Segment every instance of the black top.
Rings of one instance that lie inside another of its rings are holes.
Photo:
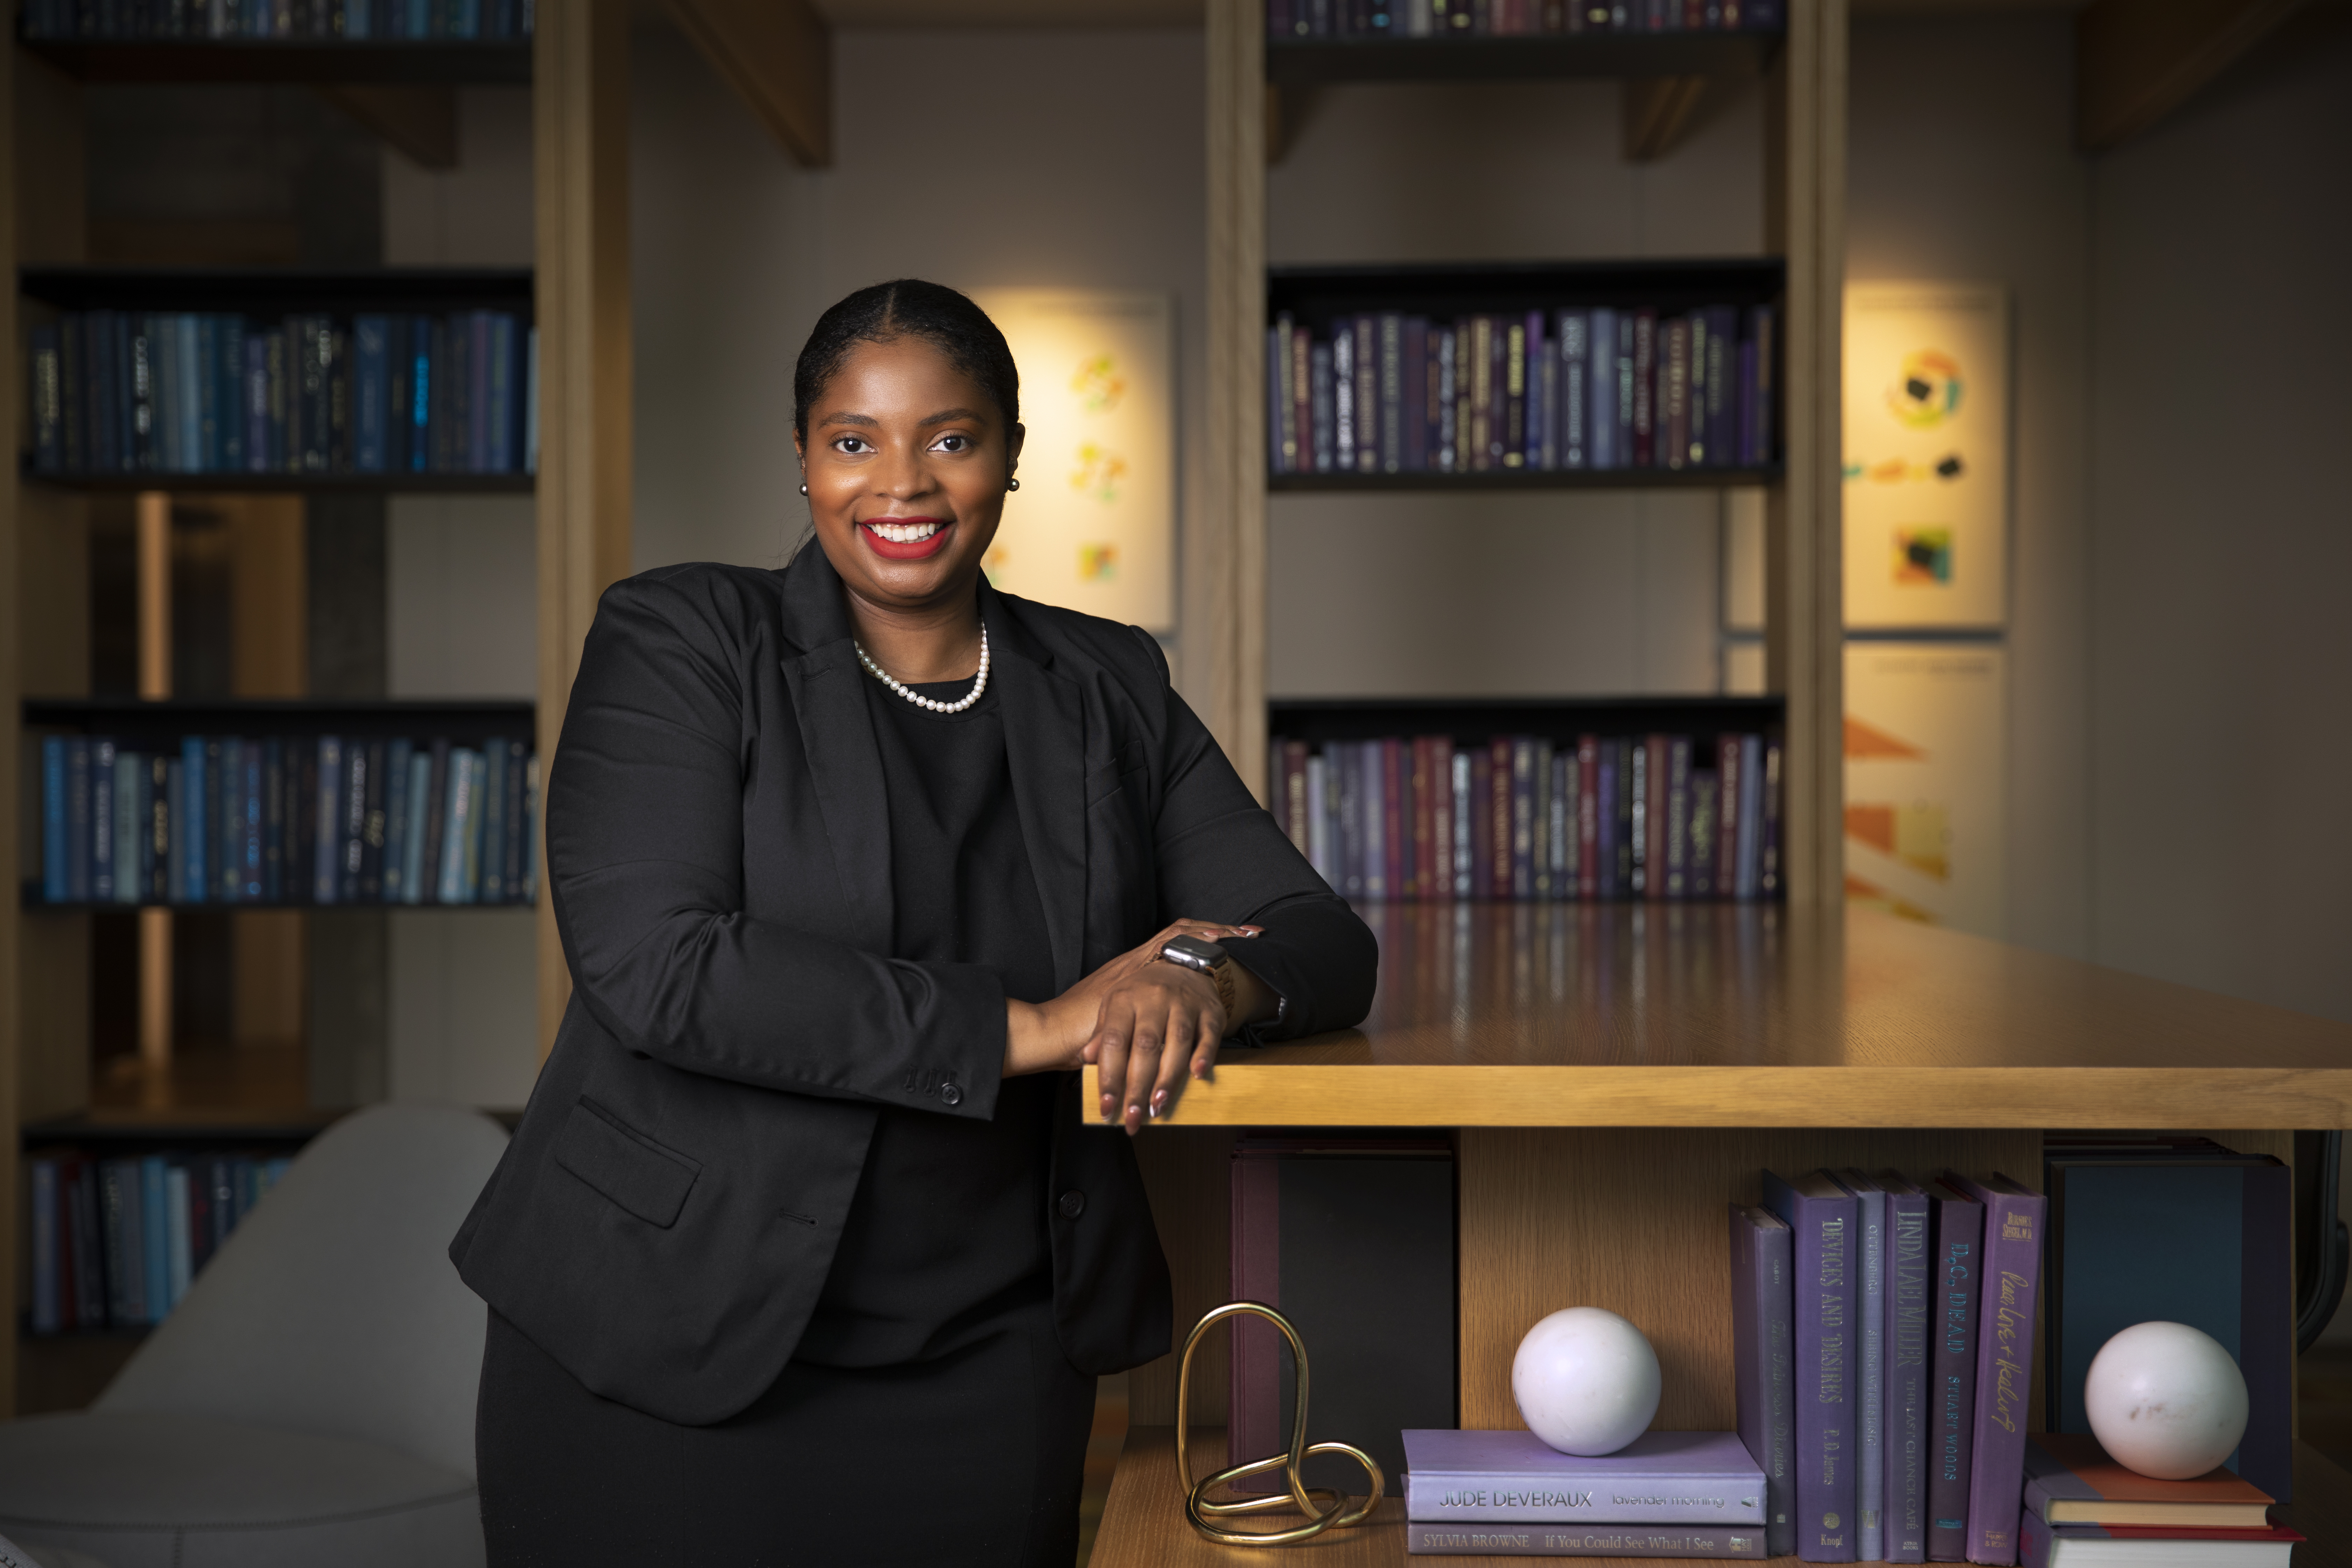
[[[1045,1226],[1048,1118],[1060,1074],[1033,1074],[1002,1082],[992,1121],[974,1122],[894,1106],[881,1111],[828,1279],[795,1358],[835,1366],[876,1366],[928,1359],[961,1347],[1009,1307],[1050,1292],[1050,1255]],[[894,910],[892,955],[900,960],[981,964],[997,974],[1009,999],[1042,1003],[1055,995],[1048,928],[1015,806],[997,691],[954,715],[919,709],[869,678],[866,685],[879,746],[888,815]],[[970,680],[911,685],[919,695],[952,702],[970,693]]]

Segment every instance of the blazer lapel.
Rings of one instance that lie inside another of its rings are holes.
[[[787,654],[781,661],[803,745],[803,750],[853,924],[844,934],[853,946],[887,955],[893,934],[889,823],[880,754],[838,580],[821,549],[804,548],[785,574],[785,637],[803,651]]]
[[[1013,795],[1048,931],[1057,990],[1066,990],[1081,977],[1087,873],[1084,780],[1086,741],[1084,707],[1076,683],[1051,668],[1051,655],[1026,635],[1000,596],[983,582],[981,591],[982,614],[991,642],[992,676],[1000,695]]]

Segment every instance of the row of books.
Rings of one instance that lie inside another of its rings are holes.
[[[1780,893],[1781,748],[1778,738],[1758,734],[1587,736],[1568,746],[1538,736],[1501,736],[1470,746],[1442,735],[1320,743],[1285,739],[1273,747],[1271,798],[1286,832],[1334,889],[1349,899],[1418,900],[1775,900]]]
[[[184,1297],[194,1278],[288,1168],[289,1159],[262,1155],[167,1154],[110,1159],[69,1152],[30,1160],[31,1331],[41,1336],[80,1331],[142,1328],[162,1321]]]
[[[67,312],[31,330],[29,363],[34,469],[47,473],[528,473],[537,468],[538,419],[536,332],[520,315],[499,310],[427,314],[294,315],[274,322],[235,313],[97,310]]]
[[[134,751],[104,738],[47,736],[42,742],[42,901],[57,904],[526,904],[535,899],[540,779],[538,758],[524,740],[495,739],[477,748],[437,739],[342,739],[332,735],[310,738],[185,737],[177,752]]]
[[[98,38],[121,40],[205,39],[273,39],[330,42],[390,40],[490,40],[527,38],[534,28],[535,0],[28,0],[22,21],[26,37],[37,39]]]
[[[1780,0],[1268,0],[1268,39],[1276,43],[1311,38],[1414,38],[1536,36],[1611,32],[1778,31],[1786,24]]]
[[[1339,318],[1325,338],[1282,313],[1269,331],[1266,363],[1269,467],[1274,474],[1700,469],[1760,466],[1773,458],[1773,309],[1717,306],[1683,313],[1612,308],[1468,316],[1448,323],[1397,311]]]

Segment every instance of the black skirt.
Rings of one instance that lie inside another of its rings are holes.
[[[1068,1364],[1055,1333],[1049,1300],[1010,1309],[987,1333],[936,1360],[865,1370],[791,1363],[758,1402],[729,1421],[702,1428],[674,1425],[593,1394],[497,1313],[490,1313],[478,1415],[478,1459],[488,1563],[497,1568],[717,1568],[929,1564],[1065,1568],[1075,1559],[1078,1498],[1095,1382]]]

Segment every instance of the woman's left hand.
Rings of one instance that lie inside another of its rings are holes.
[[[1162,961],[1139,964],[1117,981],[1103,997],[1095,1029],[1083,1050],[1083,1058],[1098,1067],[1098,1112],[1106,1121],[1118,1121],[1133,1136],[1148,1120],[1167,1116],[1183,1089],[1187,1076],[1205,1079],[1213,1067],[1221,1043],[1235,1024],[1271,1016],[1276,1008],[1272,991],[1238,963],[1227,966],[1234,984],[1234,1016],[1230,1019],[1213,983],[1199,972]]]

